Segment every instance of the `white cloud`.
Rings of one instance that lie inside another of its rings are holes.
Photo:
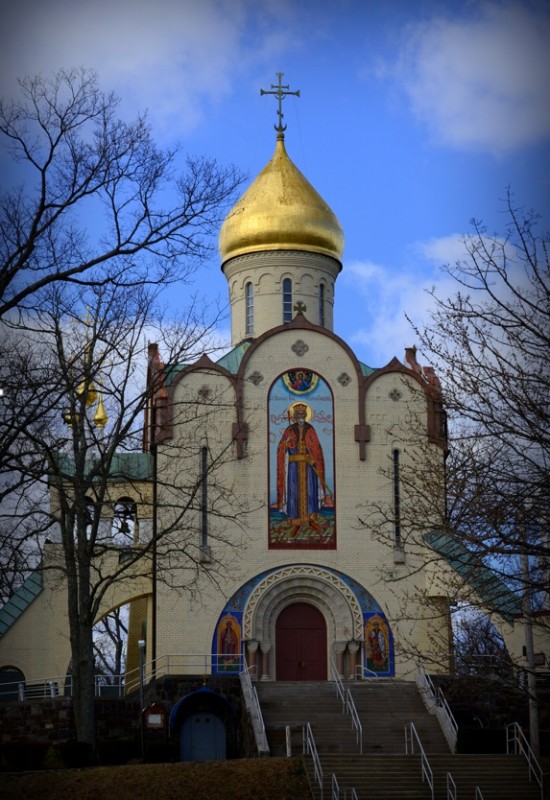
[[[458,287],[453,278],[442,269],[446,264],[452,264],[466,256],[463,234],[453,234],[448,236],[415,243],[409,247],[409,252],[401,267],[380,265],[369,261],[358,261],[347,263],[341,277],[347,288],[351,286],[355,296],[355,304],[360,295],[360,304],[365,323],[350,336],[351,342],[368,352],[369,365],[382,366],[396,356],[403,362],[405,348],[415,344],[415,334],[408,319],[419,326],[429,318],[434,302],[430,293],[434,288],[437,295],[443,297],[455,294]]]
[[[268,2],[258,9],[248,0],[161,0],[136,4],[133,0],[52,0],[20,0],[3,14],[3,24],[0,30],[0,60],[1,90],[4,95],[13,91],[16,77],[41,72],[47,76],[62,67],[83,66],[96,69],[105,90],[114,89],[124,100],[122,111],[134,116],[137,110],[149,109],[150,118],[157,129],[180,134],[197,126],[206,107],[230,92],[245,68],[279,53],[288,43],[283,34],[286,28],[285,5]],[[255,25],[255,36],[250,36],[251,25]]]
[[[422,257],[438,266],[442,266],[446,264],[454,264],[460,260],[464,259],[467,254],[465,244],[465,235],[456,233],[443,237],[433,238],[423,242],[419,242],[413,245],[413,250],[419,253]]]
[[[395,71],[409,97],[413,111],[419,120],[429,126],[434,138],[453,147],[499,154],[543,140],[550,135],[550,47],[550,17],[547,4],[527,4],[492,2],[469,6],[470,17],[452,18],[446,15],[407,28],[408,40]]]
[[[414,334],[405,316],[405,310],[415,316],[418,310],[421,314],[429,300],[425,293],[426,283],[419,284],[410,273],[368,262],[346,263],[342,278],[347,284],[352,284],[356,304],[360,296],[361,315],[365,322],[350,338],[352,344],[359,347],[367,353],[367,359],[370,366],[381,367],[395,356],[404,361],[404,348],[414,344]]]

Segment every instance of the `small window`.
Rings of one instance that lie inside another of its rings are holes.
[[[283,323],[291,322],[292,318],[292,280],[286,277],[283,281]]]
[[[325,327],[325,284],[321,283],[319,287],[319,325]]]
[[[400,487],[399,464],[399,458],[400,454],[398,449],[393,449],[393,483],[394,505],[394,528],[395,548],[401,548],[401,530],[400,507]]]
[[[254,327],[254,306],[253,285],[251,282],[247,282],[245,288],[245,312],[246,316],[245,325],[245,331],[246,335],[252,335]]]

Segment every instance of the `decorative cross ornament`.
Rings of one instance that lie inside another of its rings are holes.
[[[306,304],[301,301],[299,301],[294,305],[293,310],[299,313],[300,313],[304,314],[307,309],[307,308]]]
[[[282,111],[282,102],[285,96],[290,95],[300,96],[300,90],[294,91],[289,91],[289,85],[282,85],[283,72],[277,72],[278,84],[271,84],[271,90],[266,90],[260,89],[260,95],[265,95],[269,94],[277,96],[278,102],[278,125],[274,125],[275,129],[277,132],[277,139],[284,140],[284,132],[287,126],[282,123],[284,115]]]

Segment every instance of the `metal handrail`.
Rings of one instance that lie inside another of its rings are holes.
[[[339,674],[333,659],[330,659],[331,676],[335,684],[337,697],[338,696],[342,703],[342,711],[344,714],[346,705],[345,697],[344,688],[341,676]]]
[[[363,733],[362,726],[350,689],[347,689],[346,710],[350,712],[352,723],[352,727],[354,727],[356,731],[356,743],[358,743],[359,753],[362,754],[363,744]]]
[[[168,654],[144,664],[145,675],[150,679],[153,675],[156,679],[172,674],[210,674],[214,667],[218,668],[230,657],[232,672],[238,674],[243,670],[244,660],[242,655],[228,656],[224,654],[209,654]],[[28,699],[46,699],[63,695],[73,696],[73,682],[71,674],[33,680],[17,681],[0,684],[0,703],[3,694],[16,697],[21,701]],[[118,675],[110,675],[98,674],[94,675],[94,689],[96,697],[107,693],[111,696],[115,688],[120,696],[139,690],[140,685],[140,667]]]
[[[286,751],[286,756],[291,758],[292,754],[292,750],[291,731],[291,726],[286,724],[285,729]]]
[[[475,788],[475,800],[484,800],[483,797],[480,787],[476,785]]]
[[[340,800],[340,791],[337,779],[335,774],[333,772],[331,780],[331,800]]]
[[[363,664],[356,664],[355,669],[355,677],[362,680],[366,678],[366,673],[369,673],[371,677],[378,678],[382,677],[378,673],[372,670]]]
[[[312,757],[314,768],[314,776],[320,788],[320,800],[323,800],[323,774],[318,753],[310,723],[308,722],[303,729],[303,750],[305,755],[310,754]]]
[[[458,735],[458,725],[450,707],[441,688],[435,686],[431,678],[424,668],[423,664],[419,664],[417,679],[417,684],[428,706],[430,711],[435,711],[451,750],[455,752]]]
[[[516,722],[506,725],[506,748],[507,754],[510,754],[510,748],[513,743],[513,754],[522,754],[526,759],[528,763],[529,773],[529,781],[531,781],[531,775],[533,775],[541,790],[541,799],[544,795],[544,790],[543,785],[544,781],[543,772],[523,732],[521,726]]]
[[[249,669],[245,662],[244,667],[240,674],[240,678],[244,701],[252,721],[258,752],[261,755],[269,755],[269,747],[262,713],[256,689],[251,680]]]
[[[49,699],[59,697],[73,697],[73,680],[71,675],[66,675],[45,679],[8,682],[0,684],[0,702],[10,702],[3,697],[23,702],[29,700]],[[94,683],[94,694],[98,697],[106,695],[113,696],[113,693],[121,697],[127,692],[127,686],[125,680],[126,675],[116,675],[108,676],[101,674],[96,674],[93,679]]]
[[[446,794],[447,800],[457,800],[457,790],[455,782],[450,772],[447,772],[446,777]]]
[[[356,792],[355,788],[352,787],[351,790],[350,800],[358,800],[358,796]]]
[[[413,722],[411,722],[405,725],[405,746],[406,754],[415,754],[415,739],[421,758],[421,764],[422,780],[427,782],[431,792],[432,800],[434,800],[434,792],[433,773]]]

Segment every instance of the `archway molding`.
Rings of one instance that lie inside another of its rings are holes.
[[[313,565],[289,565],[266,575],[253,590],[245,607],[243,620],[244,638],[250,640],[273,642],[275,638],[275,625],[277,617],[284,608],[291,604],[301,602],[309,603],[319,609],[325,618],[327,625],[327,637],[329,642],[362,638],[362,612],[354,593],[346,583],[335,573]]]

